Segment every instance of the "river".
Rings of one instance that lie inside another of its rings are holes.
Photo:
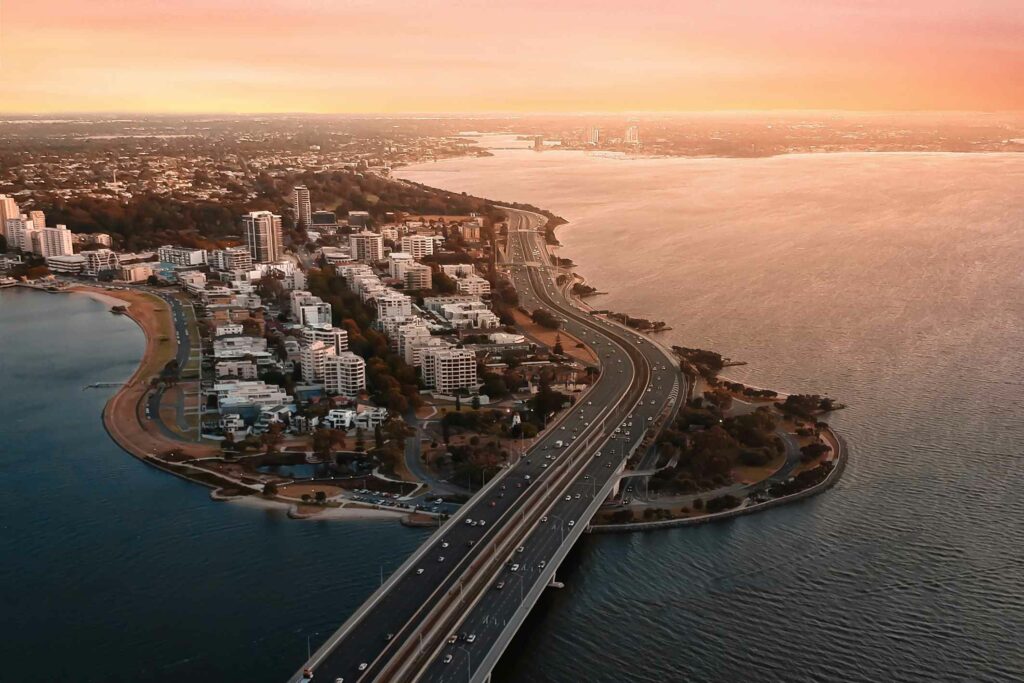
[[[561,232],[566,254],[605,296],[598,304],[671,323],[665,342],[710,347],[751,364],[730,371],[735,378],[790,391],[822,391],[850,405],[832,419],[851,442],[853,457],[841,484],[811,501],[717,525],[627,536],[586,536],[559,575],[567,588],[548,591],[495,677],[498,681],[1019,681],[1024,668],[1018,637],[1024,630],[1024,476],[1019,468],[1024,431],[1024,279],[1024,157],[953,155],[808,156],[758,160],[628,160],[578,153],[505,150],[488,158],[452,160],[400,172],[426,183],[550,208],[573,222]],[[99,414],[112,389],[83,389],[90,383],[128,378],[143,351],[143,336],[131,321],[83,296],[0,290],[0,490],[1,680],[280,682],[304,660],[307,635],[315,648],[425,536],[391,522],[295,522],[276,512],[210,501],[206,490],[148,467],[121,451],[105,434]]]
[[[483,138],[495,156],[455,159],[398,169],[397,176],[445,189],[541,206],[571,221],[558,232],[563,253],[602,295],[592,304],[669,323],[665,343],[710,348],[750,364],[727,371],[734,379],[791,392],[823,392],[850,406],[831,418],[853,447],[851,463],[838,487],[807,502],[721,524],[642,535],[586,537],[563,576],[565,590],[549,592],[495,678],[500,681],[1003,681],[1024,678],[1024,659],[1018,638],[1024,627],[1024,474],[1020,469],[1024,424],[1024,155],[824,154],[755,159],[645,159],[579,152],[508,149],[511,138]]]
[[[128,379],[144,349],[144,335],[129,318],[107,314],[105,305],[81,295],[51,294],[19,289],[0,289],[0,492],[0,606],[0,681],[128,682],[229,681],[281,683],[305,661],[308,635],[315,649],[379,584],[381,574],[398,566],[426,534],[389,521],[302,522],[287,519],[282,512],[211,501],[206,489],[149,467],[122,451],[108,436],[101,422],[101,408],[115,389],[84,389],[90,383]]]

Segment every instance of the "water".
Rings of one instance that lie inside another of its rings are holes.
[[[560,236],[583,274],[608,295],[597,303],[670,322],[666,342],[710,347],[751,363],[731,371],[736,378],[792,391],[824,391],[851,405],[833,419],[853,445],[853,459],[840,486],[812,501],[718,525],[643,535],[586,537],[560,575],[568,587],[548,593],[497,674],[502,681],[1018,681],[1024,668],[1018,637],[1024,627],[1022,412],[1024,157],[943,155],[794,157],[764,160],[624,160],[579,154],[503,151],[491,158],[449,161],[402,173],[436,185],[549,207],[574,221]],[[206,490],[145,466],[116,448],[103,430],[99,412],[113,390],[82,390],[87,384],[129,377],[144,347],[134,323],[84,297],[0,290],[0,642],[1,680],[281,682],[304,659],[307,634],[314,647],[377,586],[380,565],[396,567],[424,535],[391,522],[299,523],[272,512],[210,501]]]
[[[101,409],[114,390],[82,389],[93,382],[126,379],[133,371],[145,345],[142,334],[130,319],[106,313],[106,306],[80,295],[52,295],[26,290],[0,290],[0,545],[0,657],[3,681],[282,681],[305,660],[307,634],[315,647],[378,586],[381,564],[386,572],[400,564],[425,535],[391,521],[297,522],[276,511],[210,501],[207,490],[146,466],[120,450],[102,429]]]
[[[398,175],[430,185],[549,208],[572,222],[558,233],[566,255],[603,295],[593,304],[670,323],[664,342],[714,349],[750,364],[729,370],[733,379],[793,392],[824,392],[850,405],[831,419],[852,444],[853,458],[840,485],[811,501],[723,524],[644,535],[587,537],[563,573],[568,588],[549,592],[495,677],[502,681],[1003,681],[1024,679],[1020,634],[1024,628],[1024,474],[1020,469],[1024,424],[1024,156],[913,154],[804,155],[764,159],[628,159],[584,153],[496,150],[494,157],[450,160],[400,170]]]

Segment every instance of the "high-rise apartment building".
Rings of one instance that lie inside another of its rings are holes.
[[[303,229],[309,229],[312,223],[312,211],[310,197],[310,192],[306,186],[302,185],[294,188],[293,193],[293,200],[296,222],[296,226]]]
[[[640,144],[639,129],[638,125],[628,125],[625,131],[625,142],[628,144],[636,145]]]
[[[207,259],[210,266],[216,270],[227,272],[238,270],[252,270],[253,262],[252,255],[247,247],[232,247],[222,250],[216,250],[208,252]]]
[[[418,260],[434,253],[434,239],[430,236],[414,234],[402,237],[401,242],[402,252],[410,254],[414,259]]]
[[[9,235],[7,232],[7,221],[12,220],[19,219],[21,214],[20,209],[14,198],[7,195],[0,194],[0,233],[8,237],[10,243]]]
[[[365,367],[365,360],[350,351],[329,356],[325,359],[323,380],[325,391],[330,394],[341,395],[355,399],[366,386]]]
[[[43,230],[46,226],[45,215],[43,211],[39,210],[31,210],[28,215],[37,230]]]
[[[63,224],[52,228],[42,228],[40,238],[40,255],[46,258],[57,256],[65,256],[73,254],[73,246],[72,233]]]
[[[281,217],[268,211],[255,211],[243,216],[243,227],[248,248],[253,261],[259,263],[266,263],[278,261],[283,251],[283,239]]]
[[[350,251],[351,259],[366,263],[373,263],[383,259],[383,235],[369,231],[362,231],[349,236]]]

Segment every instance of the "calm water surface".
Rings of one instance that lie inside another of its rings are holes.
[[[810,155],[760,159],[625,159],[584,153],[496,150],[494,157],[452,160],[400,170],[398,175],[433,186],[546,207],[572,222],[559,233],[564,252],[600,292],[593,304],[670,323],[666,343],[712,348],[750,365],[729,370],[734,379],[793,392],[824,392],[850,405],[832,419],[852,444],[853,460],[838,488],[803,504],[718,525],[656,534],[586,538],[565,574],[567,589],[549,592],[497,677],[506,681],[995,681],[1024,680],[1024,482],[1024,269],[1024,155]]]
[[[670,322],[665,342],[711,347],[751,364],[732,371],[735,378],[792,391],[823,391],[851,405],[834,418],[854,447],[854,459],[839,487],[806,503],[720,525],[646,535],[587,537],[561,573],[567,589],[549,592],[496,677],[504,681],[1009,681],[1023,678],[1020,632],[1024,631],[1024,477],[1020,470],[1024,416],[1024,158],[1007,156],[845,155],[748,160],[625,160],[582,154],[499,151],[491,158],[448,161],[401,173],[429,184],[548,207],[573,221],[560,235],[583,274],[608,295],[597,304]],[[380,567],[395,567],[424,536],[391,523],[298,523],[266,511],[210,502],[205,490],[146,467],[120,451],[101,428],[100,411],[111,390],[82,390],[88,383],[129,377],[142,351],[144,339],[134,324],[84,297],[0,291],[0,604],[0,681],[281,681],[303,659],[308,634],[314,647],[375,588]]]
[[[424,535],[391,522],[304,523],[286,519],[281,513],[210,501],[207,490],[148,467],[121,451],[102,429],[101,409],[113,390],[82,389],[92,382],[126,379],[134,370],[145,346],[142,332],[128,319],[107,313],[104,305],[80,295],[52,295],[26,290],[0,290],[0,592],[0,681],[212,681],[281,682],[305,660],[307,634],[315,647],[378,585],[381,564],[386,572],[400,563]]]

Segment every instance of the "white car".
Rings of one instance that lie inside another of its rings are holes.
[[[368,663],[364,662],[359,664],[358,669],[360,671],[364,671],[368,668]]]
[[[571,520],[567,523],[569,527],[573,527],[575,523],[575,520]]]
[[[519,570],[520,565],[518,564],[512,564],[509,571],[516,572]]]

